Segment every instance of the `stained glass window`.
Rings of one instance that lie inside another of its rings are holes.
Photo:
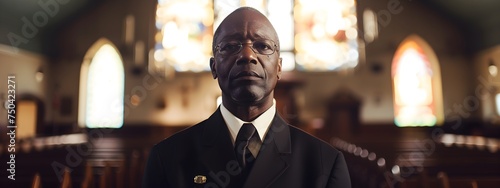
[[[437,62],[431,62],[436,59],[428,57],[436,55],[423,48],[428,47],[424,41],[419,38],[412,36],[401,44],[394,57],[392,67],[392,72],[394,95],[395,119],[395,124],[401,127],[408,126],[432,126],[442,121],[442,106],[440,101],[442,97],[440,86],[437,82],[440,82],[440,76]]]
[[[296,61],[300,69],[315,71],[336,70],[356,67],[359,57],[358,48],[358,37],[356,9],[354,0],[298,0],[295,5],[294,12],[296,27],[295,37]]]
[[[159,0],[156,15],[156,25],[158,32],[155,37],[156,45],[152,53],[153,60],[150,65],[150,71],[165,71],[172,67],[177,71],[198,71],[209,70],[208,63],[211,53],[211,43],[214,31],[225,17],[234,10],[242,6],[249,6],[257,9],[267,16],[277,31],[280,42],[280,54],[283,59],[282,70],[287,71],[296,69],[306,71],[323,71],[338,70],[355,67],[359,61],[356,9],[355,0],[253,0],[168,0]]]
[[[155,36],[156,44],[154,50],[154,64],[159,68],[163,68],[167,66],[173,67],[177,71],[192,71],[196,72],[205,70],[209,70],[209,59],[211,56],[211,45],[213,34],[213,6],[211,0],[159,0],[156,12],[156,27],[158,31]]]

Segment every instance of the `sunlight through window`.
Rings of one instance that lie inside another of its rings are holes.
[[[438,103],[434,97],[439,96],[435,90],[438,90],[433,79],[439,77],[433,67],[423,47],[417,42],[410,38],[401,44],[394,57],[392,69],[394,92],[395,122],[399,127],[410,126],[432,126],[438,123],[438,119],[443,119],[439,115],[440,107],[436,107]]]
[[[295,38],[296,60],[300,70],[315,71],[339,70],[356,67],[359,59],[358,44],[358,34],[355,0],[300,0],[295,3],[294,14],[296,26]]]
[[[121,57],[116,49],[112,46],[108,44],[103,44],[95,54],[90,63],[88,70],[86,99],[85,120],[85,125],[89,128],[120,128],[123,124],[123,113],[124,108],[123,104],[124,94],[124,69]]]
[[[497,93],[495,97],[496,107],[497,115],[499,115],[500,117],[500,93],[498,95]]]
[[[159,0],[156,13],[156,23],[157,33],[155,37],[156,44],[154,51],[154,62],[161,67],[169,66],[180,72],[191,71],[196,72],[209,70],[209,59],[211,56],[211,51],[213,16],[212,0]]]
[[[314,0],[310,1],[300,0],[296,1],[266,0],[168,0],[158,0],[156,15],[156,24],[157,32],[155,36],[156,46],[151,52],[150,72],[160,74],[169,70],[174,70],[178,72],[196,72],[209,70],[208,61],[212,54],[211,49],[213,33],[225,17],[239,7],[244,6],[252,7],[265,14],[276,29],[280,43],[280,51],[282,59],[282,71],[298,70],[307,71],[327,71],[349,69],[357,66],[360,58],[358,47],[358,34],[356,10],[356,4],[354,0]]]

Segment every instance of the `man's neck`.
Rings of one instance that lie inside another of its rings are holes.
[[[266,99],[265,99],[261,102],[254,103],[250,104],[240,104],[230,99],[228,100],[223,100],[224,107],[234,115],[240,119],[247,122],[250,122],[254,120],[271,107],[273,103],[273,99],[272,96],[271,96]]]

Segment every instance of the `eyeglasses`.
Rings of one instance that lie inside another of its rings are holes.
[[[277,46],[274,41],[265,39],[263,40],[259,40],[247,43],[243,43],[240,41],[224,41],[220,43],[216,47],[216,51],[221,55],[226,56],[233,55],[238,53],[243,49],[243,45],[246,44],[251,44],[249,45],[253,52],[264,55],[270,55],[274,53],[277,49]]]

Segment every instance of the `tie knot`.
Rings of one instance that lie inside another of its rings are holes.
[[[256,130],[255,126],[251,123],[244,123],[240,129],[237,136],[236,140],[239,141],[246,141],[250,140],[250,139],[255,132]]]

